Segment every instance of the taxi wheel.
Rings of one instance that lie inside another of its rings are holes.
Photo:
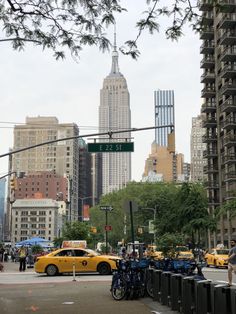
[[[48,265],[46,269],[46,272],[48,276],[55,276],[58,272],[58,268],[54,265]]]
[[[102,263],[98,265],[97,270],[101,275],[106,275],[111,274],[111,268],[109,264],[107,263]]]
[[[217,261],[214,261],[214,267],[216,268],[220,267],[217,265]]]

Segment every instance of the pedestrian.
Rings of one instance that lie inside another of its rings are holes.
[[[236,240],[234,239],[232,239],[230,240],[231,248],[229,252],[228,265],[228,285],[230,286],[232,285],[233,271],[236,275]]]
[[[24,246],[20,246],[22,247],[19,250],[19,260],[20,264],[19,269],[20,273],[21,271],[25,271],[26,267],[26,261],[27,251],[25,247]]]
[[[1,246],[0,249],[0,262],[4,262],[4,254],[5,250],[3,246]]]

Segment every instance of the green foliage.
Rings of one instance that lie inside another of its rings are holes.
[[[27,0],[19,2],[9,0],[0,2],[0,16],[1,28],[5,36],[1,41],[11,41],[14,49],[22,50],[27,42],[42,46],[43,49],[47,48],[53,50],[55,59],[63,59],[65,55],[64,47],[68,49],[73,57],[78,57],[84,46],[90,46],[95,45],[102,51],[109,49],[110,43],[105,32],[108,27],[115,23],[115,15],[120,14],[127,10],[121,6],[119,0],[72,0],[68,1],[60,0],[45,0],[41,1]],[[189,24],[195,30],[199,30],[201,26],[197,6],[196,0],[190,0],[172,1],[164,6],[159,0],[146,0],[146,11],[140,12],[143,16],[136,22],[137,34],[136,38],[127,40],[120,50],[124,53],[136,59],[140,53],[137,47],[137,42],[140,37],[146,30],[151,34],[160,30],[159,20],[163,16],[170,18],[170,22],[165,31],[166,37],[175,40],[182,36],[184,24]]]
[[[174,257],[175,255],[175,250],[176,246],[180,246],[185,244],[184,235],[179,233],[166,233],[157,239],[157,250],[162,252],[165,258],[166,257]]]
[[[104,241],[105,229],[104,231],[105,219],[105,212],[99,209],[101,205],[111,205],[114,210],[108,213],[108,225],[112,225],[112,231],[108,232],[109,242],[115,248],[118,242],[124,239],[125,243],[131,242],[130,218],[129,211],[127,213],[124,208],[124,202],[128,200],[134,201],[138,206],[138,211],[133,213],[135,234],[135,240],[146,243],[152,243],[154,239],[154,235],[148,233],[148,222],[156,217],[154,223],[156,236],[159,240],[164,234],[180,234],[184,236],[185,242],[191,238],[193,243],[195,242],[195,234],[200,239],[209,227],[213,231],[216,225],[216,221],[208,214],[207,207],[207,198],[205,190],[201,184],[181,184],[183,185],[160,183],[141,183],[131,182],[124,189],[105,195],[101,200],[99,205],[91,209],[91,217],[92,225],[96,226],[98,231],[98,236],[101,242]],[[143,234],[137,234],[137,227],[143,227]],[[124,222],[126,218],[126,235],[125,233]]]
[[[88,240],[89,236],[89,227],[86,223],[77,221],[74,221],[70,223],[68,222],[66,223],[62,231],[62,238],[65,240]]]
[[[227,215],[225,214],[229,213],[229,218],[232,219],[235,217],[236,217],[236,201],[235,199],[231,199],[233,200],[230,200],[226,203],[222,205],[222,206],[218,208],[217,213],[216,212],[217,219],[221,219],[219,218],[223,215]]]
[[[56,237],[58,238],[54,238],[53,242],[55,247],[58,248],[60,248],[64,239],[63,237]]]
[[[37,254],[43,252],[43,248],[39,245],[34,245],[30,248],[32,249],[32,254]]]

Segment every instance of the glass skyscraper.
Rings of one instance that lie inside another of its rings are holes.
[[[162,126],[173,125],[173,127],[170,126],[168,127],[157,128],[155,131],[155,141],[158,145],[163,146],[168,146],[168,134],[170,134],[172,130],[173,132],[174,130],[175,121],[174,108],[174,91],[172,90],[156,90],[158,91],[154,91],[154,95],[155,117],[155,126]]]

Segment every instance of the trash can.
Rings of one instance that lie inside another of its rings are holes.
[[[232,310],[232,302],[231,297],[233,296],[233,292],[230,290],[232,289],[234,290],[235,288],[228,287],[228,285],[224,284],[218,284],[213,287],[213,313],[216,314],[235,314],[235,310],[233,313]]]
[[[194,280],[194,276],[190,276],[188,277],[184,277],[182,283],[183,281],[182,290],[182,313],[185,314],[191,314],[195,312],[195,285],[196,281]]]
[[[171,310],[176,311],[181,311],[181,305],[182,299],[181,301],[182,295],[182,283],[184,276],[181,274],[173,274],[171,275],[171,279],[170,296]]]
[[[201,280],[196,282],[196,314],[204,314],[213,313],[212,309],[213,307],[212,305],[211,290],[213,286],[212,281],[208,280]]]
[[[169,306],[170,304],[171,285],[170,284],[172,272],[168,271],[163,271],[161,275],[161,302],[164,306],[165,305]]]
[[[153,283],[153,300],[156,301],[160,302],[161,300],[161,278],[162,270],[154,270]]]

